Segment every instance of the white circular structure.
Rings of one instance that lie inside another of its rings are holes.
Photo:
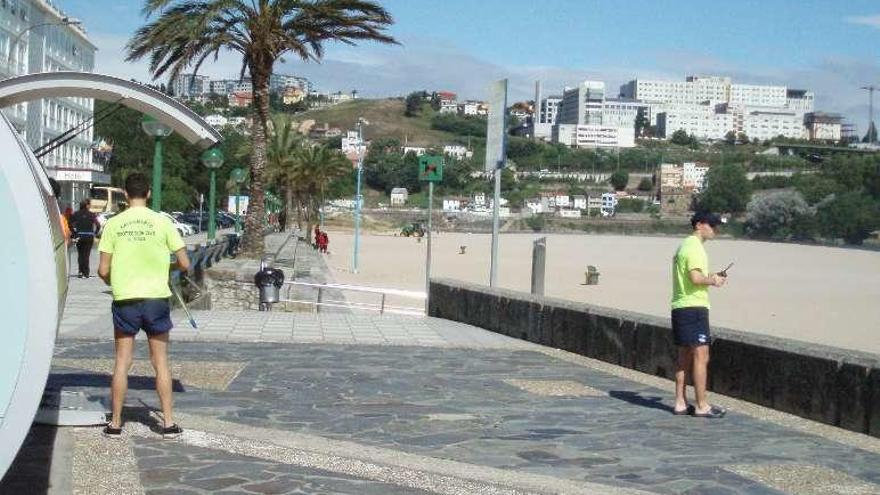
[[[169,127],[189,142],[203,148],[207,148],[221,141],[223,137],[198,115],[183,104],[164,94],[138,83],[100,74],[72,72],[48,72],[24,75],[0,81],[0,108],[38,99],[60,97],[76,97],[91,98],[118,103],[148,115]]]
[[[0,463],[0,478],[7,471],[29,430],[40,401],[48,375],[57,331],[67,292],[66,248],[61,227],[61,216],[47,176],[43,168],[5,116],[0,115],[0,151],[4,159],[0,163],[0,207],[10,223],[5,226],[10,235],[0,245],[0,298],[3,304],[3,340],[0,346]]]
[[[38,408],[49,373],[55,340],[67,293],[67,260],[59,210],[45,170],[5,116],[0,116],[0,208],[7,216],[4,228],[9,234],[0,245],[0,298],[3,308],[3,340],[0,344],[0,479],[6,473],[28,433]],[[151,116],[190,142],[206,149],[222,140],[222,136],[189,108],[161,93],[137,83],[99,74],[66,72],[52,72],[26,75],[0,81],[0,108],[40,98],[65,97],[86,97],[118,103]]]

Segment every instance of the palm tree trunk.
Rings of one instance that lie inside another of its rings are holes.
[[[252,126],[253,152],[250,165],[251,179],[249,205],[245,221],[244,235],[242,241],[241,256],[258,259],[262,256],[264,248],[264,228],[263,224],[265,213],[265,194],[264,173],[267,160],[266,155],[269,112],[269,78],[265,73],[252,65],[251,70],[254,100],[252,114],[253,122]]]
[[[294,210],[293,203],[293,193],[292,188],[288,185],[285,189],[285,207],[287,214],[285,215],[286,223],[289,224],[291,220]],[[285,229],[287,228],[287,225],[284,225]]]

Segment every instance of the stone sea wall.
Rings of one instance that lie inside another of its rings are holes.
[[[708,387],[716,392],[849,430],[880,437],[880,356],[721,328],[714,326]],[[673,380],[677,353],[668,319],[502,289],[497,289],[446,279],[431,279],[429,316],[466,323],[509,336],[564,350]]]

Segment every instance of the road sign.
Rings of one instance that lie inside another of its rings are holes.
[[[442,182],[443,156],[432,155],[422,155],[419,160],[419,180],[426,182]]]

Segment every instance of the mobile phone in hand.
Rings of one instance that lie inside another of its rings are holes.
[[[719,275],[723,277],[728,277],[727,272],[734,264],[732,261],[725,269],[717,273]]]

